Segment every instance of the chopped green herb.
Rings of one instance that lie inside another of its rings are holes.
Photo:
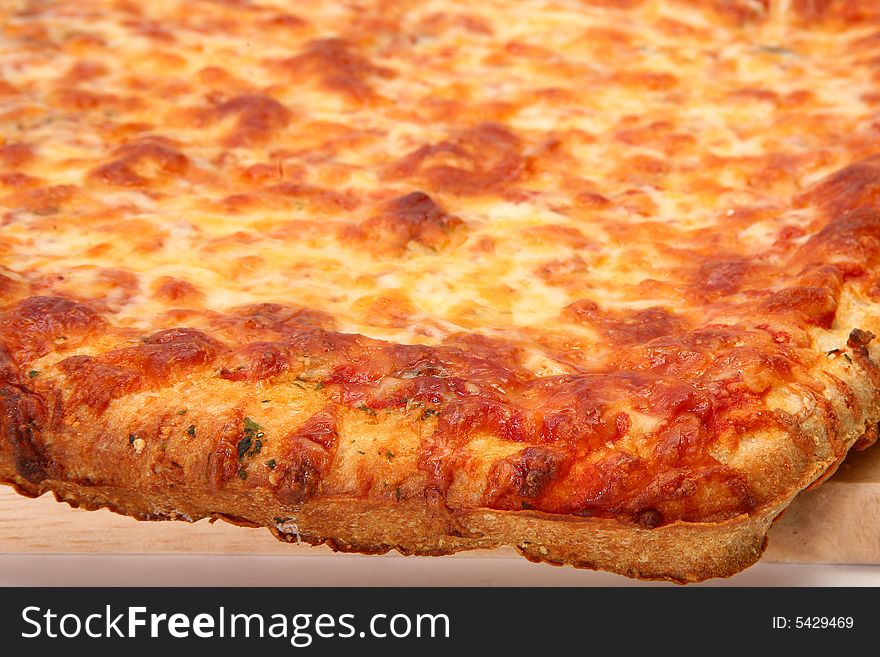
[[[770,54],[781,55],[795,55],[795,52],[787,48],[779,46],[771,45],[759,45],[758,48],[760,51],[765,52]]]
[[[277,516],[273,519],[276,524],[282,524],[288,520],[287,518],[284,518]]]
[[[261,401],[261,403],[266,404],[271,402],[271,399],[265,399]]]
[[[843,355],[846,360],[851,363],[853,362],[852,359],[849,354],[845,353]]]
[[[267,461],[267,467],[270,469],[275,469],[277,465],[277,463],[275,459],[271,459]]]
[[[399,502],[400,502],[401,498],[401,491],[400,487],[398,487],[395,489],[396,501]]]
[[[237,474],[240,479],[245,480],[247,479],[247,472],[243,469],[239,469]]]
[[[187,429],[187,434],[192,437],[196,437],[196,430],[195,425],[190,425]]]
[[[237,450],[238,458],[242,459],[251,447],[253,443],[253,440],[250,435],[245,435],[245,437],[240,440],[237,445]]]
[[[361,450],[357,450],[359,454],[364,455],[366,454],[366,452]]]
[[[440,411],[436,409],[430,408],[426,408],[422,413],[421,419],[426,420],[431,417],[435,417],[440,415]]]
[[[237,443],[237,452],[239,460],[244,458],[253,456],[261,451],[263,443],[261,439],[264,437],[263,427],[249,417],[244,417],[244,437]]]
[[[356,408],[362,411],[367,413],[372,416],[376,416],[377,414],[376,410],[369,407],[364,403],[360,403]]]
[[[386,457],[390,460],[394,458],[396,456],[395,455],[392,451],[388,450],[387,450],[385,454]]]
[[[39,375],[39,371],[37,370],[30,370],[28,373],[28,377],[32,379],[37,377]]]
[[[835,355],[841,353],[841,349],[837,348],[826,352],[826,355],[831,356],[831,355]]]
[[[318,382],[315,387],[316,392],[318,390],[319,390],[323,389],[325,386],[326,385],[322,382]]]
[[[177,410],[177,414],[181,416],[185,415],[187,413],[187,409],[182,409],[178,411]]]
[[[244,422],[245,432],[254,434],[255,437],[259,438],[263,437],[263,427],[249,417],[245,417]]]
[[[130,433],[128,438],[129,444],[133,444],[137,437],[135,433]]]

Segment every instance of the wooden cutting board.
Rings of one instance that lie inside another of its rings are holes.
[[[0,553],[60,553],[149,554],[199,553],[204,554],[324,554],[330,549],[285,544],[277,541],[264,529],[252,529],[205,521],[192,524],[180,522],[139,522],[104,510],[92,512],[76,509],[57,503],[49,494],[35,500],[19,496],[8,487],[0,486]],[[879,446],[863,452],[851,454],[833,477],[817,489],[802,493],[770,531],[770,542],[764,560],[783,562],[880,564],[880,450]],[[514,554],[511,549],[501,551]]]

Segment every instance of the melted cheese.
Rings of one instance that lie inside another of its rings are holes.
[[[731,27],[697,6],[646,1],[622,10],[569,0],[389,3],[263,2],[259,4],[164,1],[138,4],[85,0],[47,5],[5,4],[0,52],[8,93],[1,98],[4,145],[27,144],[32,155],[5,168],[30,177],[25,184],[5,177],[1,263],[40,292],[108,299],[115,323],[147,331],[165,326],[165,312],[180,307],[221,311],[251,303],[274,302],[320,309],[336,317],[338,330],[406,343],[436,343],[455,331],[481,332],[529,345],[538,362],[555,362],[531,337],[542,332],[568,333],[574,341],[601,341],[595,330],[561,320],[563,308],[587,298],[604,312],[632,314],[658,305],[687,313],[690,266],[704,258],[745,255],[780,265],[788,255],[770,248],[784,231],[808,233],[818,217],[792,202],[803,189],[856,157],[865,143],[877,143],[872,93],[876,73],[848,43],[868,33],[856,25],[847,39],[823,28],[791,30],[791,14],[777,2],[769,19]],[[346,230],[382,213],[387,200],[415,191],[426,192],[444,212],[463,220],[440,248],[411,240],[398,252],[382,252],[380,233],[356,240]],[[502,127],[517,140],[507,175],[490,171],[484,187],[459,194],[455,181],[481,169],[482,142],[463,154],[455,141],[487,121]],[[164,143],[166,156],[146,153],[106,175],[94,172],[125,159],[125,144]],[[203,295],[169,300],[153,292],[166,276],[188,282]],[[110,290],[103,270],[129,271],[137,278],[133,289]],[[410,172],[394,173],[402,161],[423,149],[435,148]],[[39,193],[68,185],[56,204]],[[185,167],[170,168],[164,157],[185,157]],[[342,46],[321,50],[322,39],[338,39]]]

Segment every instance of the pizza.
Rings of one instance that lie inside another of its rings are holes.
[[[798,493],[831,475],[850,449],[873,443],[880,414],[880,30],[880,5],[866,0],[489,0],[479,3],[444,0],[275,0],[16,0],[0,8],[0,480],[30,497],[50,492],[73,507],[106,508],[144,520],[209,518],[268,528],[280,539],[366,553],[440,554],[508,545],[532,560],[682,582],[732,575],[760,558],[768,528]]]

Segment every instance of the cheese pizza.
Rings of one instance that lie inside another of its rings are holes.
[[[510,544],[528,559],[682,582],[734,574],[760,558],[768,528],[799,492],[831,475],[850,449],[873,443],[880,414],[880,58],[880,4],[866,0],[337,0],[160,0],[9,0],[0,11],[0,478],[25,495],[53,494],[74,507],[105,508],[146,520],[211,518],[270,529],[279,538],[359,552],[437,555]]]

